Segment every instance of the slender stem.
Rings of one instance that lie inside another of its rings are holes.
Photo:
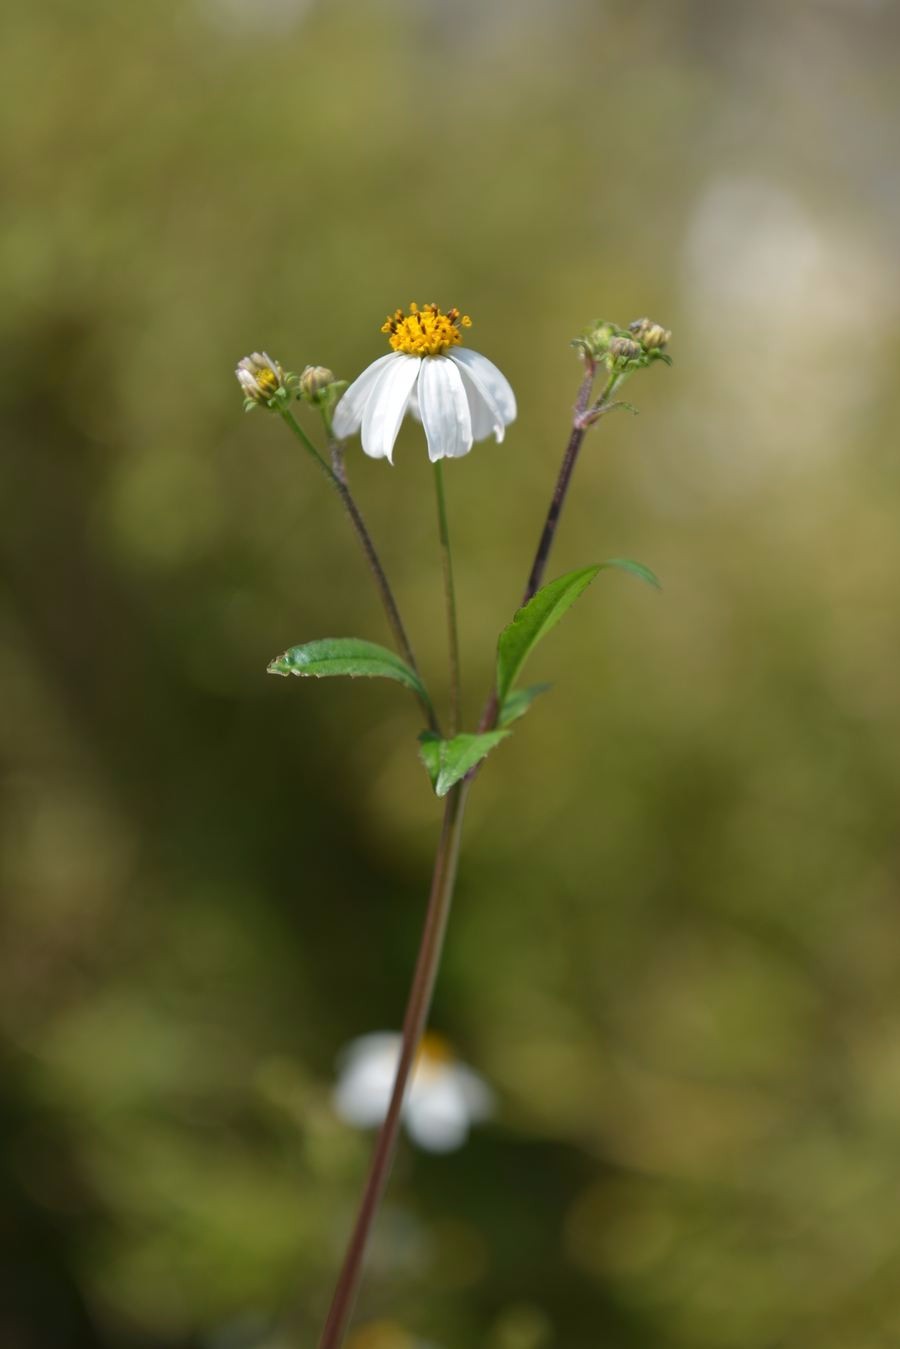
[[[380,594],[389,625],[400,652],[406,662],[421,679],[413,650],[401,618],[395,598],[365,522],[348,486],[339,447],[336,442],[331,444],[332,468],[326,461],[290,411],[283,410],[281,415],[342,501],[356,533]],[[440,729],[433,707],[427,697],[419,697],[430,728],[439,733]]]
[[[343,485],[349,489],[347,474],[343,456],[343,444],[337,440],[329,430],[327,434],[331,461],[331,468],[334,475]]]
[[[330,453],[332,472],[345,486],[349,486],[343,455],[343,443],[334,435],[331,411],[327,405],[321,405],[320,409]]]
[[[309,436],[296,419],[291,411],[287,409],[281,409],[281,416],[291,429],[319,468],[329,478],[331,473],[327,463]]]
[[[588,428],[581,422],[587,409],[595,377],[595,368],[589,364],[580,388],[576,402],[572,430],[564,455],[546,519],[539,541],[522,600],[523,605],[529,601],[541,586],[560,517],[579,452]],[[603,405],[611,390],[616,376],[611,376],[599,401]]]
[[[400,1058],[387,1114],[378,1134],[360,1204],[318,1349],[340,1349],[353,1308],[361,1277],[365,1252],[372,1225],[389,1177],[396,1148],[404,1097],[428,1016],[453,894],[468,784],[462,783],[451,789],[447,797],[420,946],[404,1018]]]
[[[576,399],[571,432],[566,447],[547,515],[540,537],[521,603],[525,605],[541,586],[569,486],[581,446],[590,424],[584,421],[596,375],[596,365],[588,359],[585,374]],[[478,728],[480,733],[493,729],[499,709],[496,689],[492,689],[482,713]],[[606,403],[620,378],[614,373],[609,377],[597,405],[598,409]]]
[[[450,735],[454,736],[458,732],[461,719],[461,692],[459,643],[452,561],[443,477],[443,463],[439,458],[434,464],[439,533],[440,537],[449,651],[451,708]]]

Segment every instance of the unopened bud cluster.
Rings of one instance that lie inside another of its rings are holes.
[[[663,349],[671,337],[671,333],[653,320],[645,317],[634,321],[624,329],[609,321],[597,321],[588,327],[583,334],[572,343],[582,354],[585,359],[597,364],[604,363],[611,373],[626,374],[646,366],[659,359],[671,363]]]
[[[244,395],[244,407],[247,412],[263,405],[274,411],[284,411],[294,398],[310,403],[326,413],[334,406],[347,386],[345,381],[338,381],[332,371],[322,366],[307,365],[300,376],[285,370],[265,352],[255,352],[239,361],[235,373]]]

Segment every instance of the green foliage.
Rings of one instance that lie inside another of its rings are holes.
[[[522,716],[528,709],[535,698],[552,687],[549,683],[540,683],[523,688],[510,690],[499,711],[497,722],[499,727],[507,726]]]
[[[614,558],[593,566],[569,572],[544,586],[517,612],[513,620],[502,632],[498,642],[497,665],[497,690],[500,707],[499,725],[504,725],[522,715],[535,696],[544,690],[546,685],[533,686],[530,690],[520,690],[513,694],[512,685],[533,647],[554,627],[601,570],[614,568],[633,574],[659,590],[660,584],[654,573],[644,565],[629,559]]]
[[[499,702],[502,707],[523,664],[530,652],[546,633],[552,629],[600,571],[599,564],[567,573],[544,586],[518,611],[510,624],[503,630],[498,641],[497,664],[497,690]]]
[[[615,558],[604,561],[599,567],[599,571],[612,568],[626,572],[635,576],[658,590],[662,588],[659,579],[649,567],[633,560],[621,558]]]
[[[406,686],[427,702],[427,693],[415,672],[394,652],[375,643],[356,638],[325,638],[292,647],[270,662],[267,668],[268,673],[284,676],[291,675],[321,677],[345,676],[352,677],[378,677],[391,679]]]
[[[497,730],[481,734],[462,733],[446,741],[431,732],[425,732],[420,735],[420,757],[427,770],[437,797],[442,797],[510,733],[505,730]]]

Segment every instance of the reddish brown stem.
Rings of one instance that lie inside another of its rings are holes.
[[[454,888],[464,810],[468,786],[462,783],[451,789],[446,799],[442,828],[436,855],[424,926],[403,1025],[401,1053],[388,1111],[378,1135],[358,1211],[318,1349],[340,1349],[358,1292],[365,1252],[371,1229],[390,1174],[398,1137],[403,1101],[428,1016]]]
[[[596,364],[588,356],[584,378],[576,399],[571,432],[564,454],[554,491],[525,588],[520,607],[526,604],[541,586],[563,507],[580,449],[588,428],[584,421],[596,375]],[[493,688],[483,710],[478,727],[479,734],[494,728],[499,710],[497,692]],[[610,392],[613,382],[611,378],[600,400],[601,405]]]

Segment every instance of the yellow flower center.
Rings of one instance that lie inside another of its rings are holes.
[[[423,1035],[414,1065],[417,1072],[427,1076],[453,1062],[456,1056],[449,1041],[436,1032],[428,1031]]]
[[[415,303],[411,303],[408,314],[399,308],[387,319],[381,331],[389,335],[390,346],[396,351],[416,356],[438,356],[462,341],[461,328],[471,326],[471,319],[455,308],[444,314],[436,304],[428,304],[421,308]]]
[[[256,383],[261,390],[270,396],[278,390],[279,382],[277,375],[267,367],[257,369],[255,373]]]

